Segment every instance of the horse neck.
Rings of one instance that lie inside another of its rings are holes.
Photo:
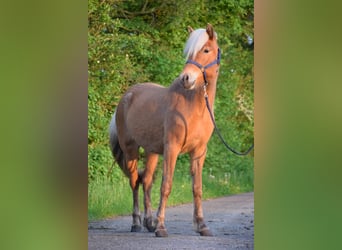
[[[194,94],[195,95],[194,98],[196,103],[197,104],[193,106],[194,109],[198,109],[198,112],[201,113],[207,108],[206,105],[204,88],[202,84],[199,88],[198,86]],[[209,106],[210,104],[210,109],[213,110],[213,107],[216,94],[216,79],[212,80],[208,80],[208,84],[206,87],[206,91],[208,96]]]
[[[186,102],[193,103],[195,103],[195,105],[189,105],[193,108],[197,109],[201,112],[204,109],[206,109],[206,104],[204,96],[204,91],[203,84],[202,82],[201,86],[197,86],[195,90],[185,90],[181,83],[182,80],[180,78],[176,78],[174,82],[169,86],[168,91],[171,95],[171,103],[176,103],[181,99],[178,99],[179,97]],[[217,77],[213,78],[215,79],[208,79],[208,84],[206,88],[207,93],[210,106],[211,109],[213,109],[214,99],[215,101],[216,89],[216,85]]]
[[[207,93],[209,102],[211,108],[212,110],[216,94],[216,87],[217,77],[216,77],[213,79],[208,81],[208,84],[206,88]]]

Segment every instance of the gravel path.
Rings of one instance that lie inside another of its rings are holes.
[[[202,237],[193,231],[192,224],[193,203],[172,207],[168,207],[166,210],[165,224],[168,231],[169,237],[165,238],[159,238],[155,237],[154,233],[150,233],[145,229],[139,233],[131,233],[130,230],[132,220],[130,216],[124,216],[98,221],[93,221],[88,223],[88,250],[118,249],[122,250],[127,249],[143,249],[147,250],[154,249],[254,249],[254,193],[245,193],[211,200],[203,201],[203,209],[206,223],[214,234],[214,237]]]

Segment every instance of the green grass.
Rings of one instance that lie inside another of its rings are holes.
[[[116,183],[112,183],[108,178],[103,177],[99,177],[94,180],[88,185],[88,219],[90,220],[102,218],[107,217],[111,215],[117,215],[124,214],[131,210],[131,192],[129,184],[128,179],[124,178],[120,182]]]
[[[116,167],[112,170],[119,174],[121,180],[115,183],[106,177],[99,177],[88,184],[88,219],[92,220],[114,216],[123,215],[128,215],[132,213],[132,194],[128,180],[121,172],[120,168]],[[211,173],[210,169],[203,172],[203,199],[208,199],[243,192],[253,191],[253,181],[254,177],[253,166],[241,171],[234,170],[228,173]],[[168,206],[172,206],[192,202],[192,182],[190,174],[184,174],[186,167],[177,166],[173,180],[172,190],[167,203]],[[161,170],[159,166],[156,172],[156,176],[151,195],[152,199],[152,207],[154,211],[158,208],[160,194],[161,176]],[[140,208],[143,212],[143,197],[142,186],[140,186]]]

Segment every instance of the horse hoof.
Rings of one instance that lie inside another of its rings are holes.
[[[156,237],[168,237],[168,234],[166,229],[164,228],[159,228],[161,229],[157,229],[155,232]]]
[[[132,225],[131,230],[131,232],[140,232],[142,229],[143,228],[139,225]]]
[[[205,236],[212,237],[213,235],[211,231],[207,228],[202,229],[200,232],[199,232],[201,236]]]

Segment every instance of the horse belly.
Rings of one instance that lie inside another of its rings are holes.
[[[123,99],[124,107],[124,121],[126,130],[125,133],[129,138],[134,140],[136,144],[142,147],[147,151],[162,154],[163,150],[163,144],[164,130],[163,126],[164,120],[164,110],[166,106],[166,102],[164,98],[166,92],[165,88],[159,85],[151,83],[145,83],[133,86],[130,90],[128,90]]]
[[[163,122],[163,118],[155,112],[149,112],[146,108],[138,108],[135,112],[131,112],[128,117],[128,122],[127,126],[129,130],[131,135],[134,139],[137,144],[145,149],[145,151],[150,152],[161,154],[163,153],[164,143],[163,144],[164,133]]]
[[[145,149],[145,151],[150,152],[161,154],[163,153],[164,144],[163,141],[163,132],[158,129],[152,128],[154,127],[150,122],[148,126],[144,126],[143,124],[136,124],[132,126],[135,132],[133,136],[137,144]]]

